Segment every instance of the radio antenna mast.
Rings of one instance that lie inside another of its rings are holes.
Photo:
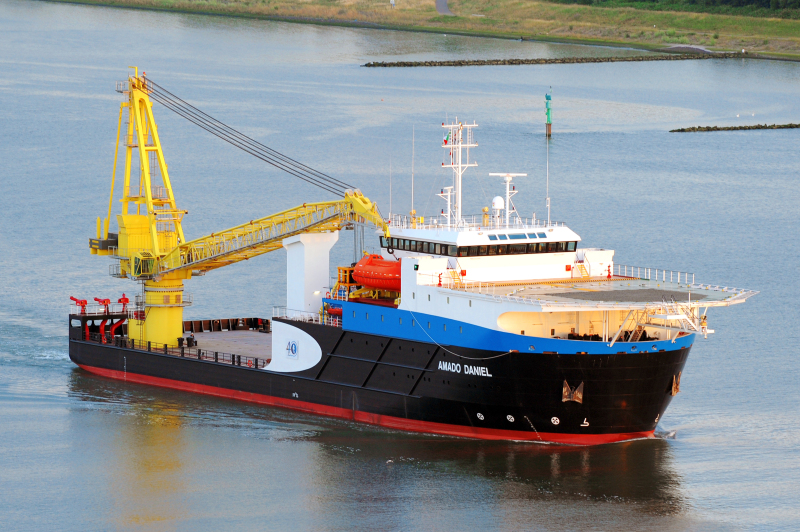
[[[470,162],[469,155],[469,150],[478,146],[474,139],[473,128],[478,127],[476,123],[470,124],[459,123],[456,116],[456,121],[449,123],[442,123],[442,127],[446,132],[441,147],[448,151],[449,164],[442,164],[442,168],[453,168],[453,192],[454,200],[452,206],[452,213],[456,227],[462,224],[462,177],[467,168],[478,166],[475,161]],[[464,149],[466,149],[466,158],[462,157]],[[450,216],[450,204],[448,204],[448,217]],[[448,226],[450,225],[450,218],[448,218]]]
[[[550,101],[552,97],[552,86],[546,97],[547,131],[546,134],[546,196],[547,218],[548,227],[551,223],[551,202],[549,194],[549,146],[551,135],[550,122],[551,124],[551,112]]]
[[[389,208],[390,219],[391,221],[392,207],[392,165],[391,154],[390,156],[390,177],[389,181],[390,189],[390,195],[389,199],[390,201],[390,210]]]
[[[411,210],[414,211],[414,127],[412,124],[412,163],[411,186]]]

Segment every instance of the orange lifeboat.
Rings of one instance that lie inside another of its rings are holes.
[[[401,265],[400,261],[388,260],[384,260],[381,255],[367,255],[357,263],[352,274],[355,281],[363,286],[373,288],[395,291],[399,292],[401,289]]]

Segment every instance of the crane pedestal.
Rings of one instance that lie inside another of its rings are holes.
[[[143,310],[136,311],[136,317],[141,319],[131,319],[128,326],[128,337],[161,344],[175,345],[183,333],[183,307],[188,303],[184,297],[183,280],[177,278],[173,280],[149,281],[144,282],[144,305],[136,305]]]

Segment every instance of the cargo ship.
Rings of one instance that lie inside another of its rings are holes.
[[[513,203],[518,174],[493,174],[505,190],[476,216],[462,213],[463,175],[474,163],[476,124],[443,123],[444,166],[453,170],[453,184],[440,191],[444,206],[436,216],[382,214],[359,190],[274,151],[225,125],[135,71],[116,88],[123,94],[117,140],[124,139],[125,165],[117,233],[109,232],[111,208],[88,243],[91,253],[111,257],[110,275],[138,282],[140,289],[133,297],[74,299],[69,316],[69,358],[83,370],[109,378],[230,398],[408,431],[469,438],[588,445],[651,437],[680,386],[683,369],[695,339],[714,333],[708,326],[707,310],[742,303],[755,291],[695,282],[695,274],[615,263],[613,250],[580,247],[581,238],[564,223],[550,220],[549,201],[546,219],[522,218]],[[217,136],[283,170],[341,196],[332,202],[309,203],[191,241],[184,238],[182,223],[186,211],[177,207],[152,110],[154,100]],[[267,317],[183,320],[183,309],[193,303],[182,282],[223,266],[279,249],[287,250],[287,300]],[[351,264],[338,266],[332,279],[329,252],[343,229],[368,237],[374,225],[375,249]],[[133,184],[131,166],[138,161],[140,178]]]

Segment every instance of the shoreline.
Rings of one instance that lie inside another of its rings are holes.
[[[670,55],[628,56],[592,57],[584,57],[521,59],[460,60],[373,62],[367,63],[361,66],[371,68],[398,68],[431,67],[485,66],[573,64],[628,62],[670,61],[726,59],[745,58],[747,54],[734,53],[697,53],[693,54],[685,53]]]
[[[408,25],[344,18],[274,15],[234,9],[189,9],[164,5],[144,5],[124,2],[85,0],[38,0],[42,2],[175,13],[181,14],[235,18],[352,28],[362,28],[395,31],[429,33],[485,38],[586,46],[617,48],[669,54],[701,53],[727,55],[738,52],[734,50],[710,50],[694,45],[668,45],[639,42],[628,42],[597,38],[566,36],[554,36],[547,34],[523,35],[519,32],[504,31],[497,29],[478,30],[440,26]],[[761,59],[800,62],[800,54],[775,52],[747,51],[745,55],[750,59]]]
[[[670,133],[675,132],[680,133],[703,132],[728,131],[770,130],[785,129],[800,129],[800,124],[790,123],[788,124],[774,124],[770,125],[766,124],[747,125],[737,126],[696,126],[671,130]]]

